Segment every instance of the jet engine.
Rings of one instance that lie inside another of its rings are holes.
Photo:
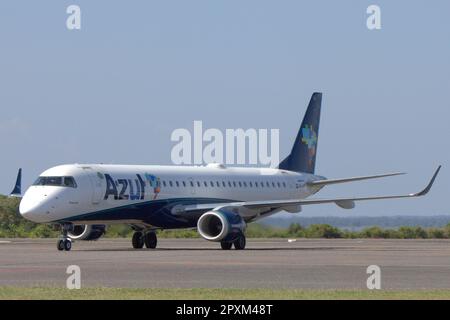
[[[205,239],[210,241],[221,242],[219,241],[231,242],[235,241],[241,234],[243,234],[246,228],[246,223],[239,214],[225,210],[220,209],[218,210],[208,211],[200,217],[197,223],[197,228],[200,235]]]
[[[73,240],[96,240],[103,236],[106,231],[106,226],[104,225],[74,225],[72,230],[68,232],[68,236]]]

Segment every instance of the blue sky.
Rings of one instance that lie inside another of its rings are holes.
[[[321,197],[413,192],[425,185],[438,163],[443,165],[442,173],[428,198],[358,204],[355,210],[343,213],[356,215],[417,214],[450,213],[446,199],[450,185],[449,147],[450,85],[450,2],[446,1],[247,1],[29,1],[5,0],[0,3],[0,109],[0,147],[2,151],[0,173],[0,193],[7,194],[13,186],[17,168],[24,167],[24,185],[29,185],[44,169],[58,164],[79,162],[170,164],[171,132],[177,128],[192,128],[194,120],[202,120],[205,128],[279,128],[281,157],[289,152],[312,91],[323,91],[322,118],[319,139],[316,171],[331,178],[406,170],[407,176],[330,187],[321,191]],[[80,5],[82,13],[81,31],[69,31],[66,27],[66,8],[72,4]],[[366,9],[372,3],[381,7],[382,30],[369,31],[366,26]],[[304,214],[342,214],[342,209],[325,205],[305,208]]]

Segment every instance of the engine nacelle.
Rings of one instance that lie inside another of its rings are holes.
[[[197,228],[200,235],[206,240],[219,242],[220,241],[224,241],[231,242],[237,239],[246,229],[246,224],[240,215],[226,210],[215,210],[213,211],[209,211],[203,214],[199,219],[197,223]]]
[[[74,225],[72,230],[68,232],[68,235],[71,239],[76,240],[96,240],[103,236],[106,231],[106,226],[104,225]]]

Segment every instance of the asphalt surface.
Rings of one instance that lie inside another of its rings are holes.
[[[350,240],[336,239],[306,240],[302,239],[292,242],[282,239],[247,239],[247,249],[240,251],[219,249],[220,245],[199,239],[160,239],[156,250],[135,250],[131,248],[131,239],[102,240],[91,242],[76,241],[71,252],[60,252],[56,250],[56,240],[0,239],[0,286],[66,286],[66,270],[69,265],[78,265],[81,269],[81,282],[83,287],[101,286],[106,287],[205,288],[266,288],[365,289],[368,276],[366,272],[369,265],[378,265],[381,269],[381,285],[383,289],[423,289],[450,288],[450,240]]]

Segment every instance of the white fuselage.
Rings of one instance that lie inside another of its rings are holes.
[[[85,165],[73,164],[75,165],[63,165],[51,168],[42,173],[39,180],[27,190],[20,204],[20,213],[29,220],[43,223],[65,221],[74,221],[86,223],[111,222],[137,222],[146,218],[142,208],[143,203],[148,204],[182,200],[189,200],[191,204],[200,201],[218,202],[225,201],[253,201],[271,199],[303,199],[317,192],[320,188],[311,188],[305,183],[323,178],[314,175],[269,168],[228,168],[221,165],[212,164],[207,166],[164,166],[142,165],[105,165],[101,164]],[[84,220],[84,217],[92,217],[99,212],[103,213],[97,221],[93,218]],[[133,215],[132,210],[134,205],[141,210],[138,215]],[[121,208],[126,208],[124,215],[121,217]],[[145,210],[151,211],[152,206]]]

